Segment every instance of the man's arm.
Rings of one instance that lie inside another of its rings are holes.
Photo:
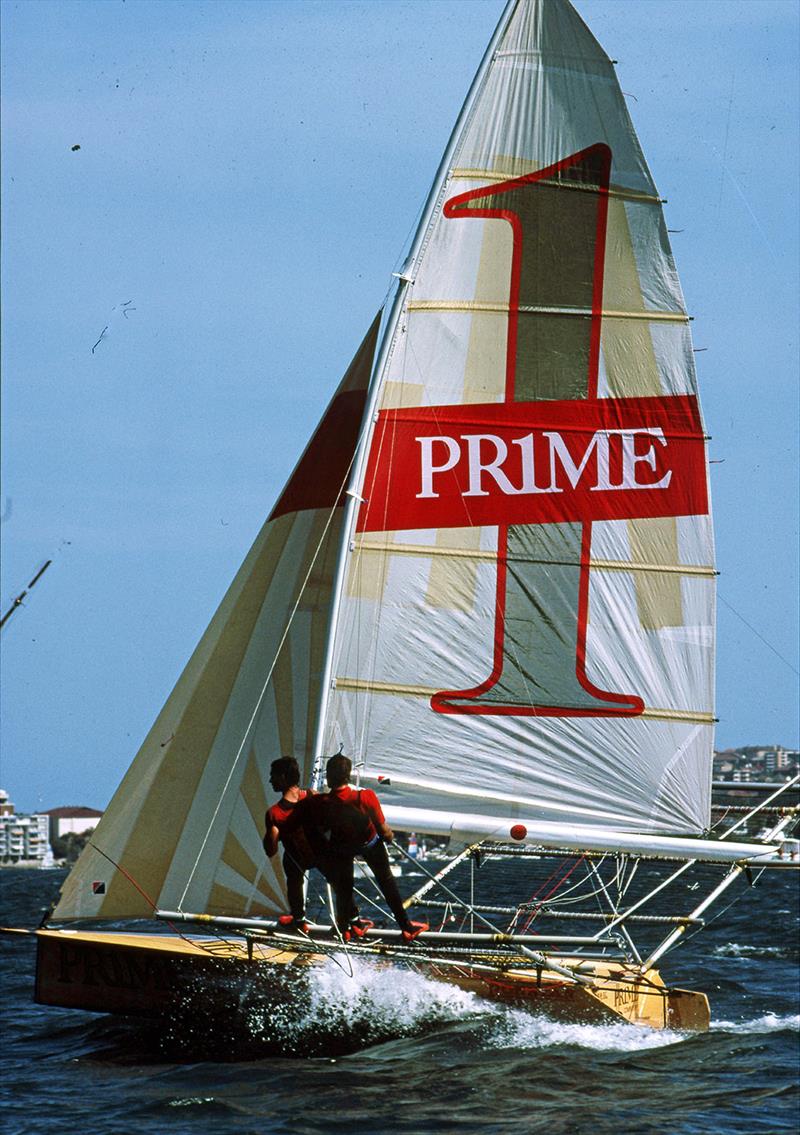
[[[266,816],[266,829],[263,841],[264,850],[268,857],[272,858],[277,853],[279,841],[279,831],[276,825],[272,821],[269,811]]]
[[[364,801],[368,808],[370,817],[377,831],[384,841],[390,843],[394,841],[394,834],[392,830],[386,822],[378,796],[371,790],[367,789],[362,791],[364,795]]]
[[[384,820],[383,822],[376,825],[378,831],[385,842],[392,843],[394,840],[394,832]]]

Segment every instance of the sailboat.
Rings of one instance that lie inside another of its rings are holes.
[[[377,965],[409,967],[474,992],[537,1010],[661,1027],[703,1029],[710,1020],[706,995],[665,983],[657,965],[740,875],[781,863],[781,841],[794,816],[786,811],[759,841],[709,829],[714,718],[714,564],[705,431],[698,401],[689,323],[658,197],[611,62],[568,0],[510,0],[492,37],[449,140],[402,268],[283,491],[38,935],[37,1001],[121,1013],[167,1013],[183,981],[201,981],[219,968],[263,984],[317,967],[344,949]],[[262,852],[270,761],[285,753],[298,759],[305,783],[322,789],[325,756],[338,751],[352,757],[358,785],[376,789],[393,830],[447,842],[451,858],[418,868],[428,876],[408,903],[449,913],[410,946],[380,925],[356,943],[342,943],[322,915],[305,935],[276,922],[287,908],[281,864]],[[568,891],[592,907],[577,910],[551,892],[481,902],[453,880],[461,865],[472,871],[487,853],[507,895],[521,861],[571,864]],[[695,863],[723,873],[693,910],[663,913],[663,896]],[[644,949],[633,940],[641,926],[666,936]]]

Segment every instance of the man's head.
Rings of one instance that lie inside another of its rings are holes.
[[[352,766],[351,760],[343,754],[339,753],[329,759],[326,766],[326,777],[329,788],[334,789],[347,784],[350,778]]]
[[[282,792],[300,783],[300,772],[298,764],[294,757],[284,756],[272,762],[270,774],[270,782],[274,790]]]

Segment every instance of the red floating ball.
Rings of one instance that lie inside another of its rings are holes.
[[[516,824],[510,828],[510,834],[513,839],[519,841],[523,840],[527,834],[527,828],[522,824]]]

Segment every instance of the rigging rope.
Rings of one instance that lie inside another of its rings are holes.
[[[127,870],[117,863],[93,841],[89,839],[88,844],[104,858],[127,879],[148,904],[153,912],[157,913],[158,909],[157,905]],[[185,933],[168,920],[164,920],[166,924],[181,940],[196,946],[202,949],[206,949],[203,944],[194,939],[190,939]]]
[[[746,626],[796,675],[800,676],[800,671],[790,662],[762,635],[725,599],[717,588],[717,598],[721,600],[726,607]]]
[[[148,895],[127,870],[117,863],[95,843],[89,839],[88,844],[104,858],[129,881],[139,894],[143,897],[154,913],[158,908],[153,899]]]
[[[543,888],[547,886],[549,882],[562,872],[561,878],[557,879],[554,885],[542,898],[530,915],[523,928],[523,934],[527,931],[544,903],[554,894],[585,858],[582,854],[575,862],[563,875],[563,870],[569,864],[560,863],[545,882],[536,890],[529,901],[532,903],[539,895]]]

